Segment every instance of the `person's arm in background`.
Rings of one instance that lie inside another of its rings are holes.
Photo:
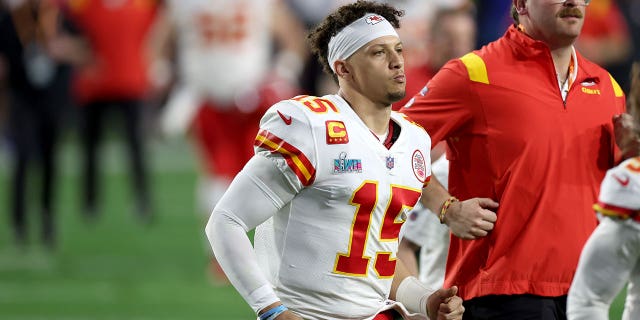
[[[418,277],[419,267],[417,259],[417,255],[421,247],[420,245],[416,243],[405,237],[403,237],[399,244],[398,249],[397,255],[398,259],[403,261],[408,273],[414,277]]]
[[[640,137],[638,134],[638,130],[637,125],[634,124],[634,120],[632,115],[628,113],[622,113],[624,114],[615,115],[612,120],[614,125],[614,132],[616,144],[620,150],[620,156],[616,163],[623,161],[631,157],[637,156],[640,152]]]
[[[61,15],[59,6],[51,0],[34,1],[30,0],[19,0],[17,1],[8,1],[7,11],[9,10],[13,24],[19,39],[23,47],[27,47],[31,43],[36,43],[50,51],[50,47],[59,35],[61,30]],[[53,56],[55,59],[60,57]]]
[[[271,27],[273,36],[279,47],[278,51],[275,58],[273,70],[278,77],[287,81],[291,84],[297,85],[299,81],[299,77],[304,67],[309,52],[306,45],[306,31],[304,26],[300,20],[295,16],[284,0],[274,1],[273,10],[271,16]]]
[[[60,27],[56,33],[48,39],[47,44],[48,51],[52,58],[62,63],[66,63],[75,67],[84,67],[93,63],[94,56],[91,46],[82,34],[79,28],[73,23],[71,14],[65,4],[59,3],[54,6],[58,16],[57,19]]]
[[[171,61],[174,58],[173,49],[175,38],[175,31],[173,23],[170,16],[168,5],[165,1],[161,1],[158,5],[154,20],[148,33],[145,43],[145,49],[144,53],[149,66],[148,69],[148,77],[153,91],[151,95],[158,95],[165,94],[168,90],[174,75]]]
[[[613,120],[615,140],[617,145],[620,149],[621,153],[621,161],[640,154],[640,129],[637,124],[640,123],[640,80],[638,80],[640,72],[640,61],[634,63],[632,69],[632,79],[630,91],[628,97],[628,108],[626,113],[614,116]]]

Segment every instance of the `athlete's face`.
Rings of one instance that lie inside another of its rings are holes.
[[[581,31],[583,25],[586,8],[587,3],[583,0],[569,0],[565,1],[553,0],[518,0],[516,7],[520,9],[521,21],[525,28],[526,32],[534,38],[546,42],[552,48],[570,45],[574,43]]]
[[[357,51],[347,60],[352,72],[353,84],[356,90],[373,101],[388,105],[401,99],[405,96],[405,91],[406,81],[404,73],[404,61],[402,44],[398,37],[394,36],[384,36],[371,41]]]

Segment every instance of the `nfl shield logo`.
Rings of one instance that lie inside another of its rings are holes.
[[[386,159],[386,168],[390,170],[394,168],[394,158],[391,156],[387,156]]]

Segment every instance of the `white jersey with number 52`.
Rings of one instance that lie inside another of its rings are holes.
[[[430,138],[422,128],[406,119],[403,115],[392,112],[391,119],[401,129],[398,138],[388,150],[339,95],[329,95],[321,97],[302,96],[276,104],[269,109],[261,121],[261,127],[256,139],[256,153],[260,153],[275,161],[297,194],[291,202],[256,230],[255,245],[259,260],[283,303],[306,319],[343,319],[366,318],[375,314],[387,300],[395,267],[399,232],[408,212],[418,201],[423,187],[430,180]]]

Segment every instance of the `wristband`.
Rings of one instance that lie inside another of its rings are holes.
[[[274,319],[282,313],[289,309],[287,309],[287,307],[281,304],[267,311],[260,315],[259,314],[259,319],[262,320],[272,320]]]
[[[428,297],[436,291],[428,287],[413,276],[409,276],[402,280],[396,292],[396,300],[404,305],[409,312],[418,313],[428,316],[427,303]]]
[[[439,218],[440,223],[442,224],[446,223],[444,221],[444,218],[448,209],[454,202],[458,202],[459,201],[456,197],[452,196],[451,196],[444,202],[440,211]]]

